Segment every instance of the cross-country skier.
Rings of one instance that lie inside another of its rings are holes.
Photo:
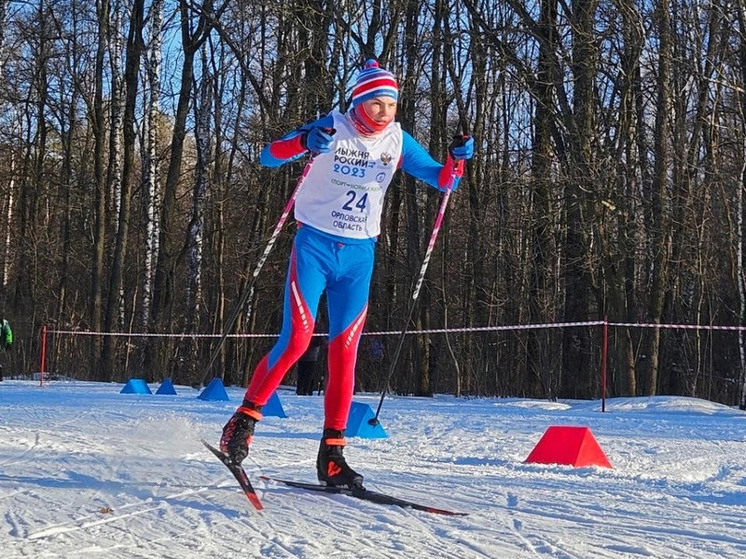
[[[293,210],[299,227],[294,240],[285,287],[283,324],[278,341],[257,365],[241,405],[223,428],[220,447],[234,463],[241,463],[246,457],[256,424],[262,417],[261,411],[286,374],[308,347],[312,336],[320,297],[326,291],[329,321],[327,386],[325,391],[323,432],[317,459],[317,473],[320,483],[332,486],[362,486],[363,477],[347,464],[343,455],[344,435],[353,394],[357,349],[366,316],[376,240],[379,234],[384,195],[398,168],[440,190],[456,188],[463,173],[463,161],[474,156],[473,139],[467,135],[450,144],[445,166],[438,163],[394,119],[397,110],[398,88],[397,79],[374,60],[368,60],[360,72],[352,92],[352,108],[345,114],[335,111],[267,145],[261,153],[261,164],[275,168],[311,152]]]

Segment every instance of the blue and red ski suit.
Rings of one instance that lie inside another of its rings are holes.
[[[286,374],[306,350],[313,334],[320,296],[326,291],[329,323],[328,370],[324,404],[324,429],[345,430],[353,394],[357,350],[366,317],[376,242],[380,229],[382,201],[393,175],[399,168],[437,189],[456,188],[464,165],[448,156],[445,166],[440,164],[394,121],[381,133],[367,136],[352,124],[350,116],[335,111],[266,146],[261,154],[261,164],[276,167],[299,158],[309,152],[303,147],[302,136],[314,127],[335,130],[331,150],[311,157],[304,172],[304,178],[297,195],[294,210],[298,228],[293,244],[285,287],[282,329],[278,341],[256,367],[245,395],[245,401],[260,409],[267,402]]]

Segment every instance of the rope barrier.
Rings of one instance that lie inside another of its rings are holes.
[[[454,328],[434,329],[382,331],[365,332],[361,335],[374,336],[398,335],[402,341],[404,335],[514,331],[558,328],[603,326],[603,334],[601,365],[601,386],[602,412],[606,411],[606,404],[608,345],[608,334],[609,328],[643,328],[721,331],[746,331],[746,326],[722,325],[647,323],[611,322],[606,319],[589,321],[544,323],[529,324]],[[158,334],[154,333],[126,332],[98,332],[69,329],[49,329],[46,325],[42,327],[43,347],[46,347],[46,338],[49,334],[68,335],[101,336],[145,337],[178,338],[220,338],[221,342],[228,338],[277,338],[278,334],[259,333],[231,334],[219,333],[213,334],[175,333]],[[42,362],[40,370],[44,371],[44,352],[42,352]],[[327,336],[327,333],[317,333],[313,336]]]
[[[746,326],[709,325],[681,324],[667,324],[645,323],[639,323],[609,322],[609,326],[618,327],[656,328],[665,329],[679,329],[702,330],[736,331],[746,331]]]
[[[512,331],[577,327],[600,326],[605,324],[609,327],[620,328],[648,328],[673,329],[728,331],[746,331],[746,326],[679,324],[615,322],[608,322],[601,320],[565,322],[472,327],[410,330],[405,333],[409,335],[488,332],[501,331]],[[110,332],[100,332],[80,330],[47,329],[47,334],[55,334],[97,336],[150,337],[173,338],[188,338],[192,337],[207,338],[221,338],[223,334],[171,333]],[[263,333],[239,333],[225,336],[232,338],[276,338],[279,334]],[[377,336],[400,335],[402,330],[377,331],[363,332],[362,336]],[[315,336],[325,336],[327,333],[316,333]]]

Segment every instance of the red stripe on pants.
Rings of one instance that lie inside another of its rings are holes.
[[[325,414],[324,428],[339,430],[345,430],[354,391],[356,358],[360,338],[367,313],[367,305],[349,327],[328,343],[328,376],[324,402]]]

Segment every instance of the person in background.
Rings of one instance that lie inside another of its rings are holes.
[[[267,145],[261,153],[261,164],[270,167],[277,167],[310,154],[295,201],[294,213],[298,226],[292,248],[285,287],[283,323],[278,341],[256,366],[242,404],[224,426],[219,447],[233,463],[239,464],[246,458],[262,409],[289,370],[307,349],[313,333],[320,297],[326,292],[329,323],[327,380],[324,398],[324,423],[316,463],[319,482],[331,486],[362,487],[364,477],[349,466],[343,454],[346,426],[353,396],[358,345],[367,313],[376,242],[380,232],[384,196],[396,172],[400,169],[439,190],[455,189],[463,173],[464,161],[472,157],[474,150],[472,137],[460,136],[449,145],[445,164],[439,163],[395,121],[399,92],[396,77],[381,67],[376,60],[368,60],[360,71],[352,92],[351,109],[345,113],[334,111]]]
[[[11,349],[13,342],[13,335],[12,330],[8,321],[4,318],[0,318],[0,349],[4,352],[8,351]],[[3,381],[3,367],[0,363],[0,381]]]
[[[371,339],[370,344],[370,359],[379,366],[382,362],[384,357],[384,348],[382,339],[378,336],[376,336]]]
[[[308,348],[299,359],[297,366],[297,378],[296,395],[312,395],[317,383],[316,367],[322,344],[322,338],[318,336],[313,336],[308,347]]]

